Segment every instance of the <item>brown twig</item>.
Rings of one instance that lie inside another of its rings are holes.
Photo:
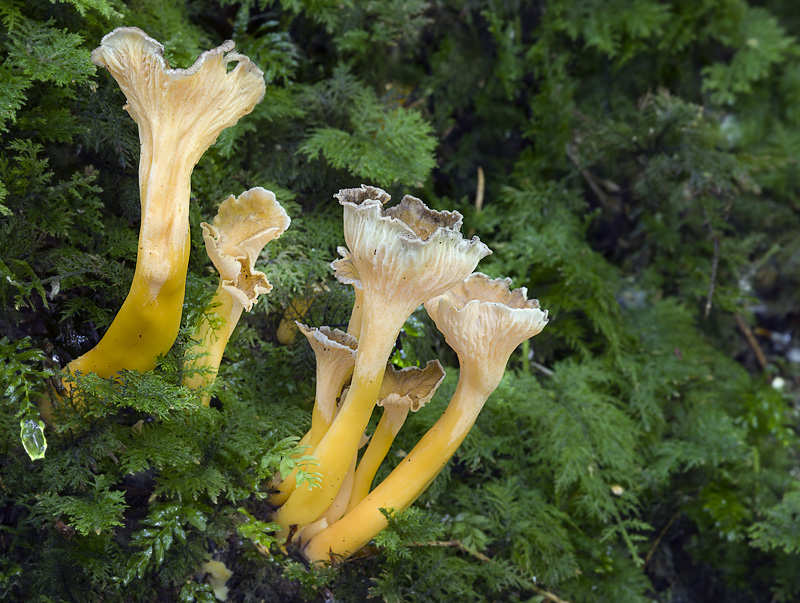
[[[767,367],[767,360],[761,348],[751,330],[743,318],[739,313],[734,313],[734,317],[740,330],[742,332],[751,348],[762,370],[765,371]]]
[[[710,313],[717,275],[719,259],[719,237],[715,235],[710,225],[709,226],[709,231],[712,237],[713,243],[713,253],[709,289],[705,306],[704,314],[704,318],[707,319]]]
[[[457,540],[450,540],[446,541],[435,541],[415,542],[409,543],[409,546],[424,547],[443,547],[456,549],[486,563],[493,563],[492,559],[476,550],[469,547]],[[528,584],[529,589],[553,603],[569,603],[569,601],[562,599],[553,593],[539,587],[534,584]]]
[[[419,547],[429,547],[450,548],[454,548],[484,562],[488,563],[493,562],[491,558],[480,552],[467,546],[458,540],[449,540],[447,541],[421,541],[408,543],[408,546]]]
[[[588,169],[581,167],[581,166],[572,146],[568,144],[565,148],[567,156],[579,171],[597,197],[605,208],[613,208],[614,203],[609,200],[607,196],[602,190]]]
[[[477,166],[477,180],[475,202],[476,213],[479,213],[482,209],[484,197],[485,189],[485,177],[484,172],[481,166]]]
[[[720,233],[714,229],[707,209],[703,209],[703,214],[706,226],[713,244],[713,253],[709,289],[705,307],[704,318],[708,318],[712,305],[712,300],[715,288],[720,254]],[[730,198],[725,204],[722,210],[722,220],[727,223],[732,203]],[[719,193],[713,195],[721,201],[725,201]]]
[[[484,200],[485,186],[485,177],[484,172],[481,166],[477,166],[477,179],[475,199],[474,203],[476,216],[481,212]],[[469,238],[475,235],[475,227],[471,227],[468,233]]]
[[[662,529],[646,554],[644,562],[644,568],[648,565],[656,549],[667,532],[684,510],[678,509],[670,518],[666,524]]]

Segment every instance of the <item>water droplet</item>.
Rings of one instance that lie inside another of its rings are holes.
[[[21,430],[20,435],[21,440],[24,447],[31,460],[36,460],[44,458],[47,446],[47,442],[44,433],[44,424],[41,420],[37,421],[29,418],[20,421]]]

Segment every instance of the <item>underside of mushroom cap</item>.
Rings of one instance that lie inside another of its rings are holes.
[[[356,338],[341,330],[325,326],[317,328],[313,328],[297,321],[295,323],[299,329],[307,338],[312,347],[317,354],[324,353],[331,351],[341,352],[344,356],[354,359],[358,346],[358,342]]]
[[[265,245],[282,234],[289,227],[290,219],[271,191],[256,187],[241,194],[238,198],[231,195],[222,203],[212,225],[203,222],[201,226],[208,255],[221,275],[222,285],[249,312],[258,296],[269,292],[272,287],[263,273],[255,270],[255,263]]]
[[[438,360],[430,360],[424,369],[416,366],[408,367],[398,370],[393,365],[389,364],[385,373],[377,403],[378,406],[397,405],[407,405],[412,412],[416,412],[429,402],[444,379],[446,373]]]
[[[333,196],[342,204],[347,203],[361,204],[367,202],[376,202],[382,205],[386,204],[391,199],[390,195],[380,188],[362,184],[360,188],[343,189]]]
[[[337,197],[344,208],[344,230],[349,254],[343,253],[344,259],[332,263],[338,279],[353,284],[358,280],[365,292],[406,301],[412,308],[433,296],[440,294],[467,276],[482,258],[492,252],[476,236],[467,241],[460,232],[462,217],[458,212],[440,212],[430,209],[419,199],[407,195],[396,208],[384,209],[382,202],[375,198],[383,196],[371,187],[341,191]]]
[[[463,216],[458,212],[430,210],[420,199],[406,194],[398,205],[385,210],[385,215],[398,220],[410,228],[415,236],[424,241],[428,240],[439,228],[448,229],[459,232],[463,222]]]
[[[120,27],[107,34],[91,55],[94,64],[107,69],[118,83],[128,102],[125,108],[141,128],[149,131],[168,130],[182,142],[182,151],[193,156],[195,163],[215,140],[221,131],[237,122],[239,118],[251,112],[254,106],[263,99],[265,88],[263,73],[245,56],[232,51],[235,44],[229,40],[216,48],[203,52],[191,67],[184,69],[171,69],[163,56],[164,47],[140,29],[133,27]],[[232,62],[239,63],[230,71],[227,66]]]
[[[510,279],[492,279],[481,273],[474,273],[463,282],[442,294],[425,302],[426,311],[462,361],[468,361],[487,366],[495,364],[504,368],[509,356],[519,344],[542,331],[548,320],[547,312],[540,309],[538,300],[527,298],[525,288],[510,290]]]

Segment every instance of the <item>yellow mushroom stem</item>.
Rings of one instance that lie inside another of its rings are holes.
[[[329,508],[325,511],[319,519],[305,527],[300,534],[299,543],[302,544],[306,543],[318,533],[339,520],[346,512],[349,500],[351,496],[354,482],[356,467],[356,458],[354,457],[350,467],[343,481],[340,489]]]
[[[327,327],[311,328],[297,321],[297,327],[306,337],[315,353],[316,361],[316,390],[315,401],[312,413],[312,424],[310,429],[302,439],[300,443],[308,446],[303,455],[312,455],[316,447],[332,423],[338,411],[337,402],[343,387],[352,376],[358,342],[355,338],[337,329]],[[294,470],[277,485],[278,492],[272,495],[270,502],[275,505],[283,504],[296,486],[296,470]],[[306,469],[307,465],[299,468]]]
[[[346,558],[361,548],[389,524],[380,509],[391,509],[395,512],[400,512],[408,508],[425,490],[445,466],[469,432],[489,396],[496,386],[486,381],[481,371],[462,370],[457,388],[445,412],[386,479],[338,521],[320,532],[310,540],[304,551],[305,556],[312,561],[334,561],[338,558]]]
[[[290,219],[271,192],[257,186],[236,197],[231,195],[223,201],[212,224],[201,223],[208,256],[220,274],[220,281],[212,300],[196,326],[193,338],[198,343],[190,349],[192,356],[187,363],[187,368],[206,369],[196,371],[184,380],[184,385],[194,388],[206,387],[214,382],[224,351],[243,311],[251,311],[260,295],[268,293],[272,286],[262,272],[255,270],[255,264],[267,243],[281,235],[290,224]],[[207,405],[210,399],[206,393],[202,402]]]
[[[445,377],[445,372],[438,360],[428,361],[424,368],[413,366],[398,370],[392,365],[388,365],[382,385],[378,405],[383,407],[384,412],[372,436],[368,447],[361,459],[356,470],[353,491],[348,506],[348,511],[356,506],[369,492],[375,475],[406,419],[409,412],[417,412],[430,401]]]
[[[190,377],[184,380],[184,384],[193,389],[210,386],[214,381],[228,342],[240,318],[244,308],[221,283],[225,280],[221,278],[220,283],[213,297],[196,328],[192,338],[197,341],[198,345],[192,346],[191,352],[199,355],[192,359],[192,365],[195,370]],[[207,406],[210,398],[204,394],[203,404]]]
[[[306,543],[317,533],[341,518],[345,514],[354,484],[357,458],[357,453],[353,458],[339,490],[331,504],[316,521],[300,528],[293,538],[294,543]],[[277,540],[285,540],[289,534],[289,528],[285,527],[276,533]],[[363,433],[358,445],[359,450],[365,446],[370,439]]]
[[[292,469],[290,473],[284,477],[279,471],[275,474],[270,482],[270,489],[277,491],[270,496],[270,503],[276,506],[283,504],[291,492],[296,486],[296,469]],[[306,456],[310,447],[308,443],[310,438],[310,430],[298,441],[297,448],[300,450],[296,453],[289,456],[296,460],[302,456]]]
[[[308,434],[308,443],[313,451],[327,432],[336,417],[338,410],[336,406],[336,402],[346,382],[352,375],[352,367],[344,376],[344,381],[328,381],[321,384],[317,381],[317,395],[314,407],[312,411],[312,424]]]
[[[146,371],[154,368],[157,358],[167,352],[176,338],[180,324],[189,254],[189,211],[191,174],[196,164],[222,131],[250,112],[263,97],[265,88],[263,74],[244,56],[234,52],[232,40],[201,54],[189,69],[171,69],[163,57],[164,47],[140,29],[123,26],[106,35],[91,56],[94,65],[108,69],[127,99],[125,109],[137,124],[141,148],[139,167],[141,221],[135,273],[129,294],[107,332],[94,348],[68,365],[67,370],[73,374],[93,372],[106,379],[123,369]]]
[[[364,301],[364,295],[362,289],[357,286],[354,287],[355,299],[348,326],[347,333],[357,338],[360,338]]]
[[[354,484],[355,478],[357,456],[354,456],[350,466],[340,489],[330,507],[323,513],[322,517],[330,525],[339,520],[345,514]]]
[[[285,503],[289,496],[297,486],[297,476],[298,468],[305,471],[311,468],[310,464],[303,463],[292,469],[290,473],[284,477],[278,474],[274,477],[271,486],[277,491],[270,496],[270,503],[276,506],[279,506]],[[299,442],[298,446],[303,448],[302,452],[292,456],[297,459],[303,456],[310,456],[314,448],[310,444],[311,431],[308,431]]]
[[[166,353],[173,344],[180,325],[190,248],[188,224],[188,207],[171,203],[175,199],[190,198],[190,176],[194,166],[165,162],[160,165],[153,158],[142,155],[140,175],[142,201],[142,215],[135,272],[129,293],[114,320],[99,343],[91,350],[70,363],[66,369],[71,373],[95,373],[104,378],[110,377],[123,368],[145,372],[153,368],[157,357]]]
[[[293,525],[304,526],[313,522],[330,506],[339,490],[350,463],[357,450],[359,441],[367,426],[379,393],[387,360],[406,318],[391,320],[391,315],[380,315],[365,305],[362,336],[359,342],[352,382],[346,398],[337,416],[315,449],[314,454],[319,464],[316,470],[323,475],[320,487],[311,490],[304,488],[295,489],[273,518],[284,527]]]
[[[347,508],[348,512],[367,496],[378,468],[385,458],[391,446],[405,421],[409,411],[409,404],[386,404],[380,420],[361,459],[355,472],[350,498]]]

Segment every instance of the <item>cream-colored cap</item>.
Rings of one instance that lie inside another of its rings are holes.
[[[92,63],[108,70],[118,83],[127,99],[126,109],[139,126],[143,145],[147,137],[160,139],[165,136],[175,142],[179,141],[181,150],[193,166],[222,131],[250,112],[265,94],[264,74],[245,56],[232,51],[235,44],[229,40],[216,48],[203,52],[191,67],[184,69],[171,69],[163,56],[164,47],[140,29],[133,27],[119,27],[103,37],[100,46],[91,53]],[[232,69],[228,70],[228,63],[239,63]]]
[[[260,294],[268,293],[272,287],[262,272],[255,270],[255,263],[265,245],[282,234],[290,224],[290,218],[271,192],[257,186],[241,194],[238,198],[231,195],[222,203],[212,224],[202,223],[201,227],[208,254],[221,276],[221,285],[245,310],[250,311]]]
[[[430,360],[424,368],[412,366],[398,370],[393,365],[389,364],[385,373],[377,402],[378,406],[405,405],[413,412],[417,411],[430,401],[445,377],[445,372],[438,360]]]
[[[461,363],[482,371],[500,379],[511,354],[519,344],[541,332],[548,321],[547,312],[540,309],[538,300],[528,299],[526,287],[510,290],[510,278],[492,279],[481,273],[474,273],[462,282],[443,294],[427,301],[424,307],[451,347],[457,353]]]
[[[368,299],[376,296],[402,306],[409,312],[426,300],[442,293],[465,278],[483,257],[492,253],[476,236],[467,241],[460,232],[462,217],[458,212],[440,212],[430,209],[419,199],[407,195],[395,208],[383,209],[388,196],[383,190],[373,187],[363,186],[357,189],[344,189],[335,196],[344,208],[344,228],[347,250],[340,250],[343,258],[333,263],[337,278],[348,284],[360,285]]]

